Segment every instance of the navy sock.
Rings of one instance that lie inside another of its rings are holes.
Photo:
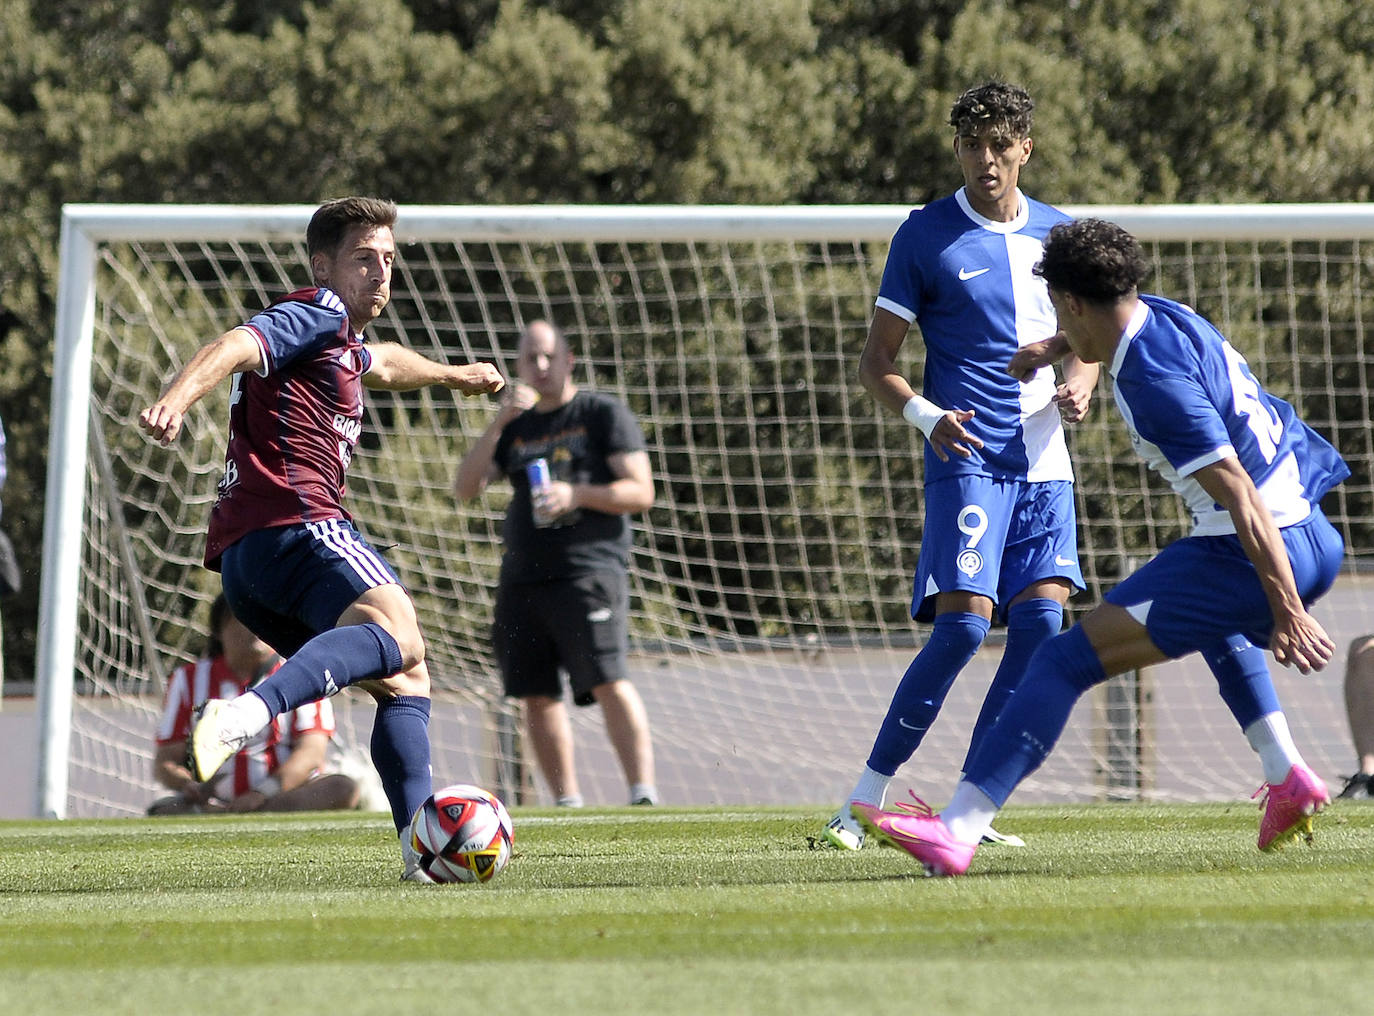
[[[1282,711],[1272,680],[1264,652],[1241,635],[1233,635],[1220,645],[1206,648],[1201,653],[1214,674],[1222,698],[1243,730],[1264,715]]]
[[[936,617],[928,640],[912,661],[897,688],[876,738],[867,764],[873,771],[890,776],[913,755],[929,726],[933,723],[954,680],[980,646],[990,627],[990,622],[977,614],[950,612]]]
[[[1018,784],[1040,766],[1058,740],[1078,698],[1092,686],[1106,680],[1105,672],[1081,627],[1077,626],[1047,641],[1033,655],[1024,676],[968,764],[964,778],[981,790],[1000,808]]]
[[[306,703],[335,694],[340,688],[363,680],[388,677],[400,671],[402,662],[400,649],[394,638],[378,624],[370,623],[340,627],[321,633],[306,643],[276,671],[253,689],[266,703],[274,717]]]
[[[431,707],[430,698],[417,696],[397,696],[378,703],[370,745],[373,760],[392,810],[393,821],[399,835],[409,823],[415,811],[433,791],[428,730]]]
[[[1001,661],[987,692],[971,735],[969,748],[964,765],[964,771],[984,736],[1019,683],[1034,652],[1040,645],[1062,631],[1064,609],[1057,601],[1046,598],[1033,598],[1011,605],[1007,611],[1007,638]]]

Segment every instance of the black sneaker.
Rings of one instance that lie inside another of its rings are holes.
[[[1369,799],[1374,798],[1374,774],[1360,772],[1350,777],[1338,795],[1338,799]]]

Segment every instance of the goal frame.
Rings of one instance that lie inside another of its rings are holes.
[[[62,210],[36,670],[38,757],[34,815],[62,819],[66,814],[79,608],[77,591],[81,580],[83,504],[92,381],[97,250],[101,243],[144,240],[230,241],[235,239],[300,240],[315,205],[231,205],[67,204]],[[886,242],[911,209],[904,205],[762,206],[461,206],[401,205],[397,232],[404,240],[621,241],[660,239],[748,241],[765,240]],[[1063,206],[1066,213],[1112,219],[1143,240],[1374,240],[1374,205],[1344,204],[1096,206]]]

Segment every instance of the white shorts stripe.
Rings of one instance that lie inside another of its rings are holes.
[[[342,528],[338,520],[327,520],[323,522],[308,523],[307,527],[317,540],[329,548],[350,566],[358,576],[375,587],[392,583],[394,580],[385,565],[374,551],[359,540],[355,532],[347,528]]]

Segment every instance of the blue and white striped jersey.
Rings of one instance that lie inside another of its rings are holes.
[[[1115,399],[1128,427],[1134,447],[1149,466],[1169,482],[1186,503],[1194,522],[1193,536],[1234,534],[1233,522],[1192,477],[1201,467],[1234,456],[1252,479],[1280,529],[1304,520],[1326,492],[1351,474],[1337,450],[1298,418],[1292,406],[1260,388],[1245,360],[1210,323],[1187,306],[1159,297],[1143,295],[1109,367]]]
[[[1021,195],[1018,215],[1011,222],[995,222],[972,210],[963,189],[914,211],[893,236],[876,305],[919,326],[926,351],[922,394],[943,409],[976,411],[966,427],[986,443],[970,457],[941,462],[927,444],[925,463],[926,481],[960,473],[1029,480],[1071,480],[1073,476],[1057,408],[1051,403],[1055,388],[1054,372],[1046,367],[1024,385],[1005,372],[1017,348],[1056,334],[1056,317],[1043,281],[1031,271],[1043,253],[1043,240],[1053,225],[1069,217],[1050,206]]]

